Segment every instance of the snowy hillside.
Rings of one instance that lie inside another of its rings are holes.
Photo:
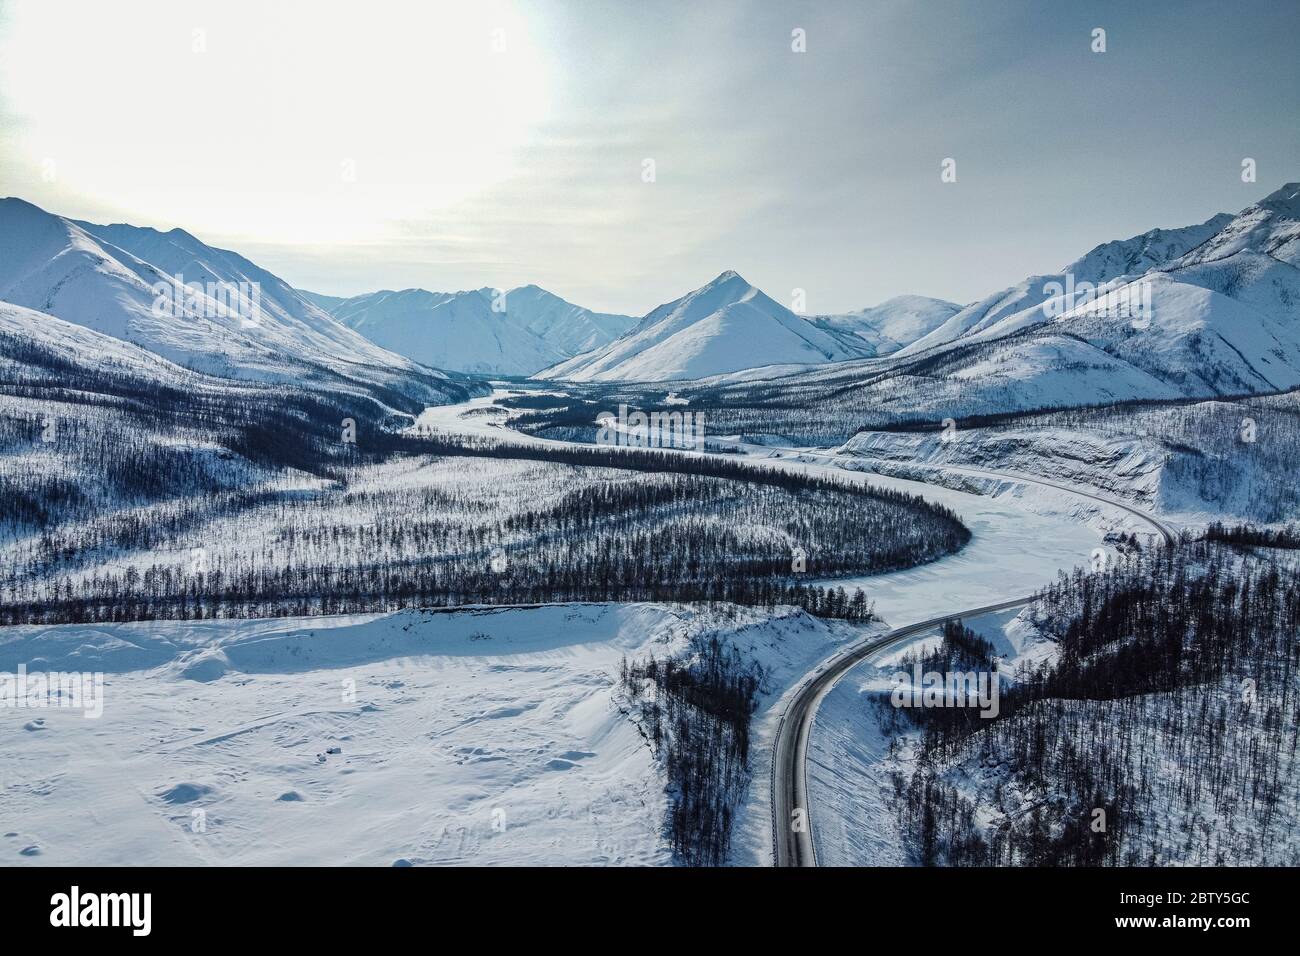
[[[332,302],[327,308],[336,318],[374,343],[427,365],[470,373],[528,375],[580,353],[607,344],[636,323],[631,317],[590,312],[534,285],[508,290],[502,295],[490,288],[443,294],[419,289],[377,292]]]
[[[637,319],[625,315],[595,312],[575,305],[544,289],[532,284],[509,290],[505,298],[506,315],[543,339],[566,356],[574,356],[607,344],[637,325]]]
[[[1284,185],[1228,222],[1211,238],[1171,265],[1176,268],[1226,259],[1240,252],[1249,251],[1272,257],[1293,266],[1300,266],[1300,182]]]
[[[1219,215],[1199,225],[1176,230],[1155,230],[1132,239],[1101,245],[1054,276],[1036,276],[961,311],[934,332],[902,350],[901,355],[918,355],[938,346],[994,341],[1036,326],[1059,328],[1146,372],[1188,396],[1280,390],[1300,385],[1300,230],[1300,186],[1288,185],[1236,216]],[[1068,290],[1084,283],[1115,283],[1106,294],[1071,298]],[[1122,315],[1121,303],[1145,299],[1150,302],[1150,314],[1135,318]],[[1157,396],[1135,393],[1134,398]]]
[[[985,666],[995,656],[1002,684],[999,714],[992,720],[945,721],[939,711],[890,707],[891,689],[912,668],[907,654],[879,655],[830,693],[818,718],[811,768],[815,828],[829,865],[985,865],[1156,866],[1297,865],[1293,835],[1300,805],[1291,722],[1287,718],[1289,637],[1281,621],[1297,603],[1293,556],[1261,547],[1241,552],[1198,541],[1156,558],[1140,555],[1100,573],[1072,575],[1043,590],[1029,610],[976,618],[958,645],[958,629],[909,652],[923,655],[922,670],[940,669],[962,651],[978,655],[963,666]]]
[[[1052,283],[1066,284],[1067,276],[1073,276],[1073,281],[1094,283],[1111,282],[1125,276],[1136,277],[1170,262],[1204,242],[1229,223],[1233,217],[1220,213],[1203,223],[1169,230],[1155,229],[1131,238],[1104,243],[1054,274],[1031,276],[1016,285],[992,294],[956,312],[950,319],[905,347],[902,354],[917,354],[963,337],[994,330],[984,337],[993,338],[1047,319],[1042,305],[1052,297],[1047,286]]]
[[[565,357],[546,342],[492,309],[492,290],[477,290],[465,293],[437,293],[416,289],[393,292],[383,291],[346,300],[333,313],[346,325],[377,344],[425,364],[434,364],[464,372],[494,374],[527,374]]]
[[[270,382],[314,382],[348,391],[378,395],[391,388],[416,401],[436,403],[466,394],[463,385],[432,369],[422,367],[377,346],[340,324],[275,276],[234,253],[207,246],[179,228],[167,233],[128,225],[99,226],[56,216],[20,199],[0,199],[0,300],[43,312],[135,344],[179,364],[223,377]],[[232,298],[219,300],[210,293],[213,285],[234,290]],[[192,292],[182,287],[194,283],[203,288]]]
[[[1296,266],[1300,187],[1288,185],[1234,217],[1217,216],[1198,226],[1151,233],[1098,247],[1068,267],[1081,272],[1032,277],[962,309],[932,332],[889,356],[785,370],[772,374],[735,373],[679,386],[682,398],[710,405],[712,430],[720,434],[776,435],[801,443],[841,443],[860,428],[888,428],[903,422],[939,424],[946,419],[1132,401],[1217,397],[1278,392],[1300,386],[1300,270]],[[1110,282],[1108,289],[1091,293],[1083,283]],[[1178,253],[1178,257],[1149,269],[1151,262]],[[1138,276],[1119,273],[1121,269],[1148,270]]]
[[[842,344],[835,336],[785,308],[730,270],[694,292],[657,308],[642,319],[635,328],[608,345],[545,370],[538,378],[580,381],[666,381],[697,378],[766,365],[826,363],[852,358],[863,353]]]
[[[849,313],[820,316],[813,318],[815,324],[830,331],[851,335],[865,343],[869,349],[869,354],[883,356],[897,351],[934,331],[962,309],[961,305],[943,300],[917,295],[902,295],[890,299],[876,306]]]
[[[1132,501],[1144,509],[1175,518],[1179,527],[1200,527],[1222,518],[1279,524],[1300,517],[1300,488],[1293,479],[1294,463],[1300,455],[1300,435],[1294,424],[1300,411],[1300,390],[1269,397],[1066,411],[1015,417],[1004,423],[958,430],[947,442],[939,431],[863,431],[837,451],[864,460],[882,472],[938,480],[933,471],[988,470],[1038,476],[1074,487],[1094,489],[1112,497]]]

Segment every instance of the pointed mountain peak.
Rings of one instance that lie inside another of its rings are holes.
[[[5,197],[0,199],[0,213],[11,223],[54,223],[62,218],[33,203],[18,197]]]
[[[739,273],[734,270],[729,269],[722,272],[707,284],[704,288],[710,288],[729,283],[738,280],[738,283],[748,284]]]

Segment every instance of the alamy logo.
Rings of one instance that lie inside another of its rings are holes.
[[[597,424],[601,426],[596,435],[596,444],[646,448],[666,448],[700,450],[704,447],[704,413],[680,411],[629,412],[627,404],[620,404],[617,419],[612,413],[604,412],[597,417]]]
[[[61,708],[82,710],[86,719],[98,719],[103,713],[104,672],[85,673],[67,672],[36,672],[29,674],[25,664],[19,664],[17,673],[0,672],[0,708],[25,709]]]
[[[158,318],[239,318],[242,328],[255,327],[261,324],[260,283],[251,281],[229,282],[225,281],[185,282],[182,275],[178,274],[169,279],[156,281],[151,288],[155,297],[151,313]]]
[[[1103,318],[1149,320],[1152,316],[1152,300],[1151,283],[1145,279],[1134,282],[1115,281],[1097,284],[1086,280],[1077,282],[1073,274],[1066,274],[1064,283],[1053,280],[1044,284],[1043,291],[1047,297],[1042,304],[1043,314],[1051,320],[1077,309],[1089,316]]]
[[[979,708],[981,718],[996,718],[999,712],[1000,682],[996,672],[983,671],[955,672],[921,672],[919,661],[913,665],[913,673],[899,672],[894,675],[894,687],[891,693],[891,703],[898,708]]]
[[[50,924],[55,927],[130,927],[136,937],[148,936],[151,931],[151,893],[81,893],[78,886],[73,885],[69,893],[57,893],[51,897]]]

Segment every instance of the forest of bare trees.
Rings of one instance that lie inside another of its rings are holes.
[[[690,650],[679,659],[673,657],[621,663],[620,688],[632,702],[640,704],[644,730],[666,770],[670,808],[667,830],[673,853],[686,865],[718,866],[727,858],[733,817],[749,779],[750,723],[764,675],[761,665],[744,659],[736,648],[726,644],[715,634],[693,635]]]
[[[1020,671],[1002,696],[1000,715],[992,721],[954,719],[952,711],[911,710],[901,717],[924,726],[918,769],[910,779],[895,779],[901,822],[919,863],[944,865],[1158,865],[1172,861],[1205,864],[1295,864],[1293,846],[1283,837],[1297,821],[1296,758],[1300,734],[1300,693],[1295,682],[1300,662],[1300,582],[1294,569],[1253,548],[1198,541],[1150,553],[1098,574],[1076,573],[1043,590],[1033,608],[1036,625],[1060,645],[1052,662]]]
[[[792,604],[825,616],[865,620],[871,609],[864,596],[808,581],[900,568],[935,559],[964,545],[970,534],[950,511],[914,496],[748,464],[731,456],[693,457],[636,449],[550,447],[421,433],[391,409],[418,410],[395,394],[390,405],[323,386],[289,389],[217,379],[181,370],[162,382],[131,367],[94,366],[11,336],[0,338],[0,450],[7,458],[0,470],[0,624],[324,614],[474,603],[627,600],[725,601],[762,606]],[[477,486],[446,490],[448,474],[479,474]],[[539,471],[507,489],[500,484],[534,465]]]

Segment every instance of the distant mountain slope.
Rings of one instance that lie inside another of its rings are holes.
[[[1201,224],[1177,230],[1154,230],[1129,240],[1104,244],[1070,265],[1058,276],[1036,276],[963,310],[938,329],[899,352],[900,356],[922,355],[935,348],[975,342],[992,342],[1037,326],[1065,331],[1154,376],[1188,397],[1280,390],[1300,385],[1300,217],[1300,186],[1291,183],[1235,216],[1219,215]],[[1115,283],[1111,291],[1093,298],[1058,294],[1065,283]],[[1122,302],[1150,301],[1150,315],[1135,319],[1120,315]]]
[[[849,334],[864,343],[872,355],[883,356],[899,350],[933,331],[962,309],[961,305],[943,300],[917,295],[902,295],[890,299],[876,306],[854,312],[813,317],[814,324],[829,331]]]
[[[101,529],[59,550],[58,562],[74,563],[101,545],[114,554],[125,540],[140,541],[164,527],[189,528],[189,518],[234,504],[280,496],[281,505],[301,503],[305,488],[345,487],[338,479],[349,468],[404,448],[409,440],[397,433],[424,407],[405,393],[341,388],[334,381],[317,387],[297,381],[274,382],[220,377],[185,368],[139,346],[45,313],[0,301],[0,521],[7,543],[24,550],[21,537],[75,524]],[[141,519],[138,507],[167,502],[154,520]],[[393,409],[412,405],[404,415]]]
[[[299,288],[295,290],[304,298],[321,309],[332,314],[333,310],[346,301],[348,297],[340,296],[334,296],[312,292]]]
[[[178,228],[167,233],[128,225],[99,226],[55,216],[23,200],[0,199],[0,300],[44,312],[136,345],[184,366],[223,377],[270,382],[298,382],[380,397],[387,403],[414,406],[464,396],[471,390],[465,383],[380,348],[336,321],[277,277],[235,253],[210,247]],[[223,311],[207,293],[192,294],[176,284],[222,283],[250,290],[233,311]],[[159,307],[158,290],[164,290],[178,308]],[[255,288],[259,306],[254,311],[251,296]]]
[[[523,324],[528,330],[544,339],[567,356],[573,356],[605,345],[635,326],[638,319],[626,315],[595,312],[575,305],[535,285],[529,285],[509,290],[505,298],[506,314]]]
[[[377,292],[345,299],[332,304],[328,309],[338,320],[376,344],[425,364],[469,373],[527,375],[585,351],[607,344],[636,323],[631,317],[593,312],[571,303],[533,284],[504,292],[488,288],[451,293],[432,292],[421,289]]]
[[[900,349],[901,354],[912,355],[953,342],[964,336],[989,332],[984,338],[994,338],[1048,319],[1042,305],[1052,297],[1048,289],[1053,283],[1073,287],[1083,282],[1096,284],[1118,280],[1125,276],[1137,276],[1173,260],[1206,241],[1233,219],[1229,214],[1219,214],[1202,223],[1175,229],[1154,229],[1132,238],[1103,243],[1054,274],[1031,276],[1011,287],[992,294],[960,310],[946,322]]]
[[[1249,252],[1270,257],[1294,267],[1300,267],[1300,183],[1287,183],[1268,196],[1244,210],[1221,228],[1217,233],[1172,264],[1170,268],[1181,268],[1227,259],[1240,252]]]
[[[1232,214],[1220,213],[1201,223],[1185,227],[1172,229],[1154,229],[1135,237],[1103,243],[1062,269],[1061,274],[1075,274],[1076,280],[1105,281],[1124,275],[1136,276],[1169,263],[1207,241],[1234,220]]]
[[[663,381],[693,379],[761,366],[780,364],[818,364],[855,358],[868,350],[851,348],[829,332],[786,309],[732,271],[725,272],[706,285],[649,313],[629,332],[605,346],[545,370],[537,378],[582,381]]]
[[[433,293],[418,288],[399,291],[383,291],[348,299],[333,311],[342,323],[379,345],[427,364],[437,363],[445,367],[464,372],[492,374],[526,374],[566,356],[492,307],[491,290],[476,290],[464,293]]]
[[[1289,184],[1232,217],[1219,216],[1186,230],[1154,231],[1127,241],[1101,245],[1069,267],[1079,273],[1032,277],[963,309],[930,335],[888,357],[829,364],[762,378],[739,372],[680,386],[681,397],[710,406],[716,432],[782,435],[820,444],[841,439],[861,427],[888,428],[903,422],[918,423],[1135,400],[1194,399],[1276,392],[1300,386],[1300,269],[1295,264],[1300,226],[1300,187]],[[1048,282],[1115,282],[1107,293],[1071,302]],[[1125,314],[1125,306],[1147,299],[1151,307],[1142,314]],[[1114,270],[1147,269],[1136,277]],[[1161,256],[1177,256],[1148,269]]]

